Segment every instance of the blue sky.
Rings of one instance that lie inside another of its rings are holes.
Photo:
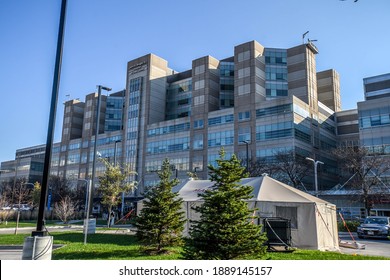
[[[69,97],[83,99],[86,94],[96,91],[96,85],[100,84],[120,90],[125,88],[126,62],[148,53],[153,53],[167,60],[170,67],[177,71],[189,70],[193,59],[208,55],[221,59],[232,56],[235,45],[254,40],[266,47],[290,48],[302,43],[302,33],[310,31],[306,38],[318,40],[317,71],[335,68],[341,76],[342,108],[347,109],[356,108],[356,102],[364,100],[362,78],[390,72],[390,38],[389,34],[390,20],[390,0],[360,0],[355,3],[351,0],[342,1],[336,0],[202,0],[192,1],[186,0],[144,1],[122,0],[68,0],[63,59],[56,123],[55,142],[60,140],[63,106],[63,102]],[[42,144],[46,142],[61,0],[0,0],[0,162],[14,159],[16,149]]]

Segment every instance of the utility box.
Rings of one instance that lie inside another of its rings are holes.
[[[279,218],[263,218],[263,230],[266,234],[268,240],[267,240],[265,244],[268,248],[269,251],[275,251],[277,247],[282,247],[287,251],[291,245],[291,223],[289,219]]]

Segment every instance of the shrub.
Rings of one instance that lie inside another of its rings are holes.
[[[342,231],[348,231],[347,228],[348,226],[349,231],[354,232],[358,231],[357,230],[357,228],[360,224],[360,222],[358,221],[345,221],[346,227],[342,221],[339,221],[338,224],[338,231],[344,232]]]

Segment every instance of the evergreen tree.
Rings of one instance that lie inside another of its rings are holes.
[[[224,159],[224,150],[221,149],[217,167],[208,166],[211,180],[215,182],[215,188],[206,191],[200,195],[205,202],[201,205],[193,209],[201,214],[199,221],[192,221],[193,224],[190,231],[190,239],[186,242],[184,256],[187,259],[243,259],[249,257],[261,258],[265,253],[265,247],[263,244],[266,239],[265,234],[261,230],[261,226],[257,225],[253,223],[253,210],[248,209],[248,204],[244,200],[251,199],[253,188],[250,186],[245,186],[239,185],[239,180],[246,176],[245,169],[234,154],[230,160]]]
[[[137,236],[140,242],[144,245],[145,249],[150,249],[159,254],[165,252],[167,247],[182,244],[182,232],[184,228],[185,219],[183,217],[184,212],[180,211],[182,204],[182,199],[178,199],[178,194],[172,192],[172,188],[179,182],[176,178],[172,180],[170,178],[172,174],[168,158],[165,159],[162,165],[162,170],[158,173],[160,180],[159,184],[151,189],[145,194],[144,207],[136,221],[137,229]]]

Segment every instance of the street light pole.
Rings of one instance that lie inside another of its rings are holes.
[[[91,180],[83,179],[77,179],[80,181],[84,181],[86,184],[86,193],[85,206],[85,210],[84,229],[84,245],[88,244],[87,243],[87,239],[89,222],[89,211],[90,199],[91,185]]]
[[[89,201],[91,201],[92,194],[94,187],[95,184],[96,160],[97,146],[99,130],[100,116],[100,112],[101,94],[101,90],[111,91],[111,88],[106,87],[99,85],[98,86],[98,98],[97,102],[95,131],[95,137],[93,153],[92,169],[91,182],[91,190],[89,193]],[[92,210],[92,204],[94,203],[90,203],[89,207],[88,205],[89,210]]]
[[[52,146],[54,135],[55,118],[57,105],[59,88],[60,76],[62,60],[62,55],[64,36],[65,25],[66,9],[66,0],[62,0],[61,9],[59,28],[57,44],[55,65],[53,81],[51,101],[49,119],[48,131],[45,150],[45,157],[44,162],[42,183],[40,200],[38,214],[36,231],[32,231],[32,236],[43,236],[47,233],[43,233],[45,205],[48,187],[49,168],[50,168]]]
[[[122,216],[124,215],[124,211],[125,197],[125,193],[123,190],[121,197],[121,212],[120,212]],[[117,159],[117,144],[121,142],[121,140],[117,140],[115,141],[114,150],[114,166],[116,166],[117,162],[116,157]]]
[[[317,170],[317,165],[320,164],[324,164],[323,162],[319,161],[315,161],[314,159],[307,157],[306,156],[306,160],[312,161],[314,165],[314,172],[315,188],[315,196],[318,197],[318,187]]]
[[[117,143],[120,143],[121,141],[122,140],[117,140],[115,141],[114,150],[114,165],[116,165],[116,161],[117,151]]]

